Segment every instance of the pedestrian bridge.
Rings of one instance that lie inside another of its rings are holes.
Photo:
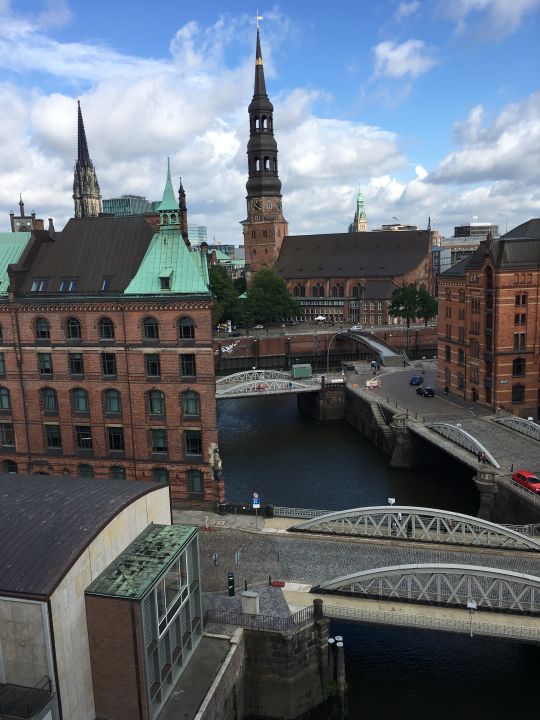
[[[423,542],[503,549],[540,551],[540,537],[534,537],[516,529],[471,516],[450,511],[410,506],[375,506],[344,510],[318,515],[290,528],[289,531],[330,535],[399,539],[406,542]],[[532,530],[531,526],[523,526],[519,530]]]
[[[356,331],[350,330],[346,332],[348,337],[369,350],[377,357],[381,365],[386,366],[401,366],[403,363],[408,364],[402,353],[398,353],[376,335],[363,331]]]
[[[295,394],[307,392],[315,392],[321,390],[322,382],[320,378],[294,379],[290,373],[272,370],[250,370],[229,375],[216,380],[216,399],[224,398],[269,395]]]

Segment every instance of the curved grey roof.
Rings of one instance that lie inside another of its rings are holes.
[[[137,499],[165,486],[147,482],[73,477],[12,474],[0,474],[0,595],[49,597],[59,583],[90,543],[113,518]]]

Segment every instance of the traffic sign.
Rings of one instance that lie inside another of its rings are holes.
[[[252,505],[253,509],[259,509],[260,507],[260,498],[257,492],[254,492],[253,495]]]

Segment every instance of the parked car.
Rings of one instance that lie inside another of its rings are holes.
[[[425,386],[423,387],[419,387],[416,389],[416,393],[424,397],[434,397],[435,394],[434,391],[431,387]]]
[[[227,333],[229,337],[239,337],[243,334],[241,332],[237,331],[232,331]]]
[[[261,324],[258,324],[252,327],[253,330],[263,330],[264,328],[265,327]]]
[[[540,494],[540,478],[536,475],[526,470],[521,469],[514,472],[512,476],[513,481],[536,494]]]
[[[410,378],[409,384],[412,386],[418,386],[423,384],[424,380],[423,376],[419,375],[415,375]]]
[[[354,331],[358,332],[363,330],[363,326],[358,324],[357,324],[350,327],[350,331]]]

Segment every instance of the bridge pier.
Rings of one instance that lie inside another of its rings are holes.
[[[496,479],[496,474],[492,471],[488,469],[482,469],[473,478],[480,494],[480,504],[478,514],[479,518],[491,521],[496,521],[497,511],[497,501],[498,487]]]
[[[391,428],[394,439],[394,444],[391,455],[390,466],[397,469],[411,469],[414,465],[414,453],[413,440],[407,425],[407,417],[404,415],[397,415],[392,419]]]

